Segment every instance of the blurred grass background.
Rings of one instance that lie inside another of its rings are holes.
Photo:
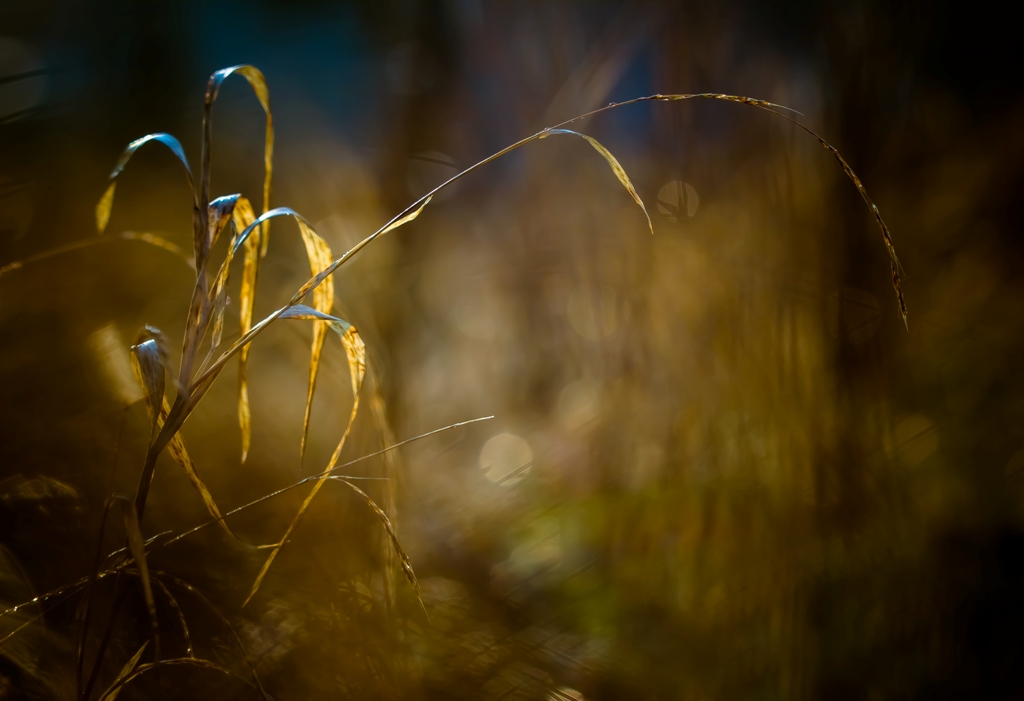
[[[152,565],[195,583],[237,623],[270,694],[279,699],[858,699],[1019,698],[1024,692],[1024,587],[1021,216],[1023,105],[1013,25],[976,6],[873,2],[481,2],[477,1],[76,3],[42,0],[0,8],[0,265],[94,235],[92,209],[125,142],[152,131],[176,133],[196,163],[204,80],[214,69],[245,62],[260,66],[269,81],[277,134],[274,204],[299,210],[340,253],[441,180],[528,133],[609,102],[657,92],[729,92],[792,106],[851,162],[886,217],[906,271],[909,334],[896,314],[882,241],[855,190],[821,146],[783,121],[742,106],[715,102],[629,106],[580,125],[618,155],[654,218],[655,237],[599,157],[580,141],[547,139],[492,165],[434,202],[416,222],[379,240],[336,276],[340,314],[361,329],[375,373],[346,459],[451,422],[494,413],[495,420],[443,434],[354,467],[356,474],[391,478],[365,487],[392,515],[424,589],[428,623],[396,567],[376,518],[348,490],[326,488],[249,606],[240,608],[261,560],[211,531],[154,555]],[[14,604],[89,573],[103,499],[135,488],[148,422],[117,353],[147,323],[180,338],[193,277],[176,257],[124,241],[70,254],[0,276],[0,602]],[[256,340],[249,363],[254,433],[249,461],[240,466],[233,369],[184,427],[191,452],[222,508],[237,506],[323,467],[352,405],[344,357],[329,345],[313,415],[309,454],[298,464],[309,328],[282,323]],[[74,696],[74,601],[0,648],[0,699]],[[176,163],[157,150],[137,156],[121,184],[109,231],[154,230],[188,248],[191,206]],[[261,192],[263,115],[242,82],[224,86],[215,115],[214,194]],[[276,225],[256,300],[258,316],[280,305],[306,277],[302,248],[291,224]],[[170,459],[158,469],[144,532],[177,531],[205,520],[203,505]],[[122,697],[243,698],[249,691],[198,671],[172,671],[125,688]],[[237,530],[256,543],[280,537],[303,497],[294,492],[237,516]],[[183,598],[197,652],[242,670],[225,629]],[[106,673],[112,677],[147,634],[141,605],[123,620]],[[160,611],[168,650],[183,652],[170,611]]]

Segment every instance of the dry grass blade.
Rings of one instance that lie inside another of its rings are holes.
[[[351,325],[339,318],[308,306],[299,304],[289,307],[280,314],[279,318],[286,320],[290,319],[295,320],[315,320],[342,325],[346,329]]]
[[[395,221],[389,224],[381,231],[381,235],[385,234],[402,226],[416,219],[431,200],[432,196],[428,195],[422,202],[417,209]]]
[[[135,669],[149,641],[146,641],[130,659],[126,663],[115,679],[110,688],[104,692],[101,698],[106,699],[106,701],[115,701],[120,692],[123,687],[123,682]]]
[[[211,354],[220,343],[223,331],[223,322],[227,296],[227,284],[234,251],[234,241],[237,236],[238,229],[236,228],[225,259],[222,263],[208,296],[201,306],[200,325],[204,331],[210,328],[212,315],[212,328],[209,352]],[[218,198],[210,204],[210,216],[209,247],[213,246],[230,223],[234,221],[234,211],[242,200],[248,207],[248,201],[239,194],[235,194]]]
[[[234,194],[215,199],[205,208],[206,218],[197,222],[195,227],[205,227],[202,234],[196,234],[196,242],[197,280],[194,288],[186,322],[186,328],[182,346],[182,365],[178,379],[179,385],[184,385],[189,378],[194,360],[211,319],[211,314],[216,315],[216,304],[220,293],[226,293],[223,287],[217,288],[215,283],[220,281],[220,272],[215,280],[214,290],[209,291],[206,270],[208,252],[228,224],[233,221],[233,213],[241,196]],[[215,323],[214,340],[219,341],[218,335],[220,330]],[[226,266],[230,264],[230,259],[226,259],[220,270],[225,273]],[[233,248],[228,250],[230,257]]]
[[[302,435],[300,446],[300,460],[304,457],[312,405],[323,347],[330,322],[315,321],[311,350],[307,397],[304,413]],[[310,268],[310,273],[314,275],[329,266],[333,258],[329,245],[309,226],[301,218],[297,220],[306,250]],[[333,306],[334,296],[333,280],[328,280],[314,291],[313,306],[317,311],[329,314]]]
[[[140,529],[136,511],[132,502],[124,496],[119,495],[111,498],[120,505],[130,551],[138,569],[150,620],[152,638],[154,646],[154,660],[160,660],[160,645],[159,632],[155,604],[146,557],[144,541]]]
[[[246,685],[259,691],[251,682],[235,674],[222,666],[208,660],[197,658],[185,657],[162,660],[157,662],[140,665],[133,671],[118,680],[107,689],[100,698],[100,701],[110,701],[127,684],[145,673],[166,667],[179,666],[188,666],[212,670],[234,678]],[[262,693],[260,698],[266,698]]]
[[[227,294],[227,287],[230,277],[230,268],[237,248],[236,244],[239,233],[255,220],[255,215],[248,199],[239,195],[232,195],[233,201],[230,213],[230,218],[234,225],[235,232],[228,246],[227,252],[215,279],[214,284],[210,292],[210,303],[213,315],[210,348],[211,353],[219,345],[222,337]],[[251,321],[252,300],[250,291],[248,302],[249,316]],[[243,282],[243,295],[246,291]],[[221,229],[227,226],[225,221]],[[216,235],[213,242],[216,242]]]
[[[400,544],[392,524],[386,513],[362,490],[354,484],[346,479],[338,477],[331,477],[333,479],[346,485],[359,495],[363,500],[374,512],[378,516],[390,539],[393,549],[400,560],[403,572],[411,585],[424,612],[428,616],[417,579],[414,572],[410,559]]]
[[[260,254],[258,238],[251,238],[244,241],[244,258],[239,300],[240,335],[244,336],[250,331],[252,324],[255,291]],[[247,361],[250,348],[245,346],[239,356],[238,379],[238,415],[241,432],[242,446],[241,462],[245,463],[251,443],[251,414],[249,404],[247,376]],[[247,229],[256,221],[256,216],[249,203],[247,199],[236,207],[234,214],[235,227],[239,233]],[[237,246],[235,239],[228,255],[232,256]]]
[[[180,143],[175,137],[165,133],[154,133],[142,137],[133,141],[128,145],[109,176],[110,184],[96,206],[95,214],[98,233],[102,234],[105,230],[110,218],[115,192],[117,178],[136,151],[145,144],[153,141],[164,144],[175,155],[185,168],[190,188],[194,188],[192,172]]]
[[[608,163],[616,177],[643,211],[647,220],[651,234],[654,234],[652,221],[643,202],[622,166],[612,153],[594,138],[582,133],[566,129],[555,128],[548,130],[546,134],[562,134],[573,135],[586,140]]]
[[[279,542],[272,550],[257,576],[252,588],[243,605],[244,606],[253,598],[274,560],[323,485],[325,478],[337,464],[358,412],[359,404],[359,393],[366,371],[365,345],[354,327],[340,319],[306,307],[293,307],[281,313],[284,318],[311,319],[326,321],[339,336],[347,356],[353,395],[353,405],[345,431],[336,447],[326,468],[321,472],[320,477],[315,483]]]
[[[853,184],[875,219],[883,237],[883,241],[890,259],[893,288],[897,298],[898,310],[906,327],[907,324],[907,311],[900,278],[902,267],[897,257],[889,230],[863,184],[852,168],[838,150],[814,131],[791,116],[777,110],[801,113],[784,106],[748,97],[716,93],[702,93],[698,94],[656,94],[607,105],[570,119],[553,128],[561,128],[590,116],[636,103],[652,101],[679,101],[693,99],[708,99],[732,102],[751,106],[768,112],[788,121],[815,139],[834,156],[846,176]]]
[[[289,208],[281,207],[270,211],[249,222],[233,242],[233,251],[244,245],[246,249],[241,299],[242,308],[241,323],[243,336],[251,329],[252,307],[255,285],[257,255],[255,242],[253,238],[269,219],[282,216],[288,216],[294,218],[299,228],[306,252],[311,274],[315,275],[330,265],[333,257],[330,247],[315,231],[303,217]],[[300,449],[300,457],[304,456],[312,405],[326,334],[329,326],[328,322],[318,320],[314,327],[314,333],[311,348],[309,378]],[[249,409],[247,383],[245,368],[248,352],[244,351],[240,357],[239,417],[243,436],[243,462],[247,455],[251,433],[251,415]],[[328,280],[314,291],[313,308],[328,315],[334,303],[334,289],[333,280]]]
[[[215,518],[225,532],[237,541],[251,548],[249,544],[233,532],[224,521],[223,516],[212,495],[200,477],[195,464],[186,450],[183,438],[180,431],[174,434],[167,446],[168,452],[185,471],[190,481],[200,496],[209,514]],[[157,424],[162,427],[170,412],[170,405],[164,397]]]
[[[138,333],[135,341],[136,345],[141,344],[149,340],[155,341],[157,350],[160,360],[165,368],[170,369],[170,363],[169,352],[170,344],[169,339],[161,330],[151,325],[146,324]]]
[[[178,383],[185,385],[189,382],[197,350],[205,331],[205,326],[210,310],[207,287],[208,283],[204,272],[211,245],[216,236],[212,233],[217,225],[212,221],[220,216],[222,212],[212,206],[210,190],[212,136],[212,108],[224,80],[231,75],[237,73],[245,78],[253,89],[267,116],[264,162],[265,166],[264,193],[264,211],[269,206],[270,188],[272,172],[273,130],[268,88],[261,71],[251,66],[236,66],[215,72],[209,79],[204,104],[199,189],[195,212],[193,237],[197,274],[197,282],[189,309],[182,349],[182,360]],[[265,238],[270,232],[265,225],[260,230]]]
[[[146,402],[151,421],[151,441],[165,424],[170,412],[170,406],[164,392],[164,366],[159,347],[154,338],[132,346],[133,369],[146,392]],[[167,444],[167,451],[184,470],[193,486],[199,494],[210,515],[218,520],[225,532],[244,544],[243,540],[233,533],[224,521],[221,512],[209,490],[199,476],[198,471],[185,446],[183,437],[179,431],[173,434]],[[150,332],[160,333],[155,329]]]
[[[233,213],[237,204],[243,197],[239,194],[230,195],[219,197],[212,201],[209,206],[209,212],[208,247],[212,247],[217,241],[219,236],[224,230],[229,222],[233,221]]]
[[[230,75],[237,74],[245,78],[253,90],[266,115],[264,158],[265,175],[263,189],[263,203],[262,212],[268,212],[271,189],[274,137],[272,111],[270,105],[269,90],[262,72],[250,65],[240,65],[216,71],[209,79],[206,93],[204,115],[204,144],[203,169],[204,178],[203,189],[208,202],[209,186],[209,163],[212,138],[212,107],[223,83]],[[269,223],[261,228],[259,237],[262,241],[262,254],[265,254],[269,233]]]
[[[132,366],[138,380],[146,392],[146,401],[150,416],[151,431],[150,441],[156,436],[159,427],[158,408],[164,403],[165,385],[165,377],[164,364],[155,339],[150,339],[140,343],[136,344],[131,347]]]
[[[178,246],[159,235],[147,232],[124,231],[119,234],[82,240],[48,250],[5,265],[0,268],[0,277],[23,268],[31,264],[45,260],[66,253],[102,244],[107,244],[122,240],[139,241],[167,251],[179,257],[192,268],[193,262],[186,252]]]

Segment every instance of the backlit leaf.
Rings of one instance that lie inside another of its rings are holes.
[[[101,198],[97,204],[95,212],[96,224],[98,233],[103,234],[109,222],[116,188],[116,181],[111,181]]]
[[[264,158],[265,175],[264,179],[262,212],[266,213],[269,208],[272,174],[274,134],[268,87],[262,73],[251,65],[240,65],[216,71],[208,80],[204,111],[202,194],[204,200],[209,200],[209,184],[210,154],[212,146],[212,108],[224,80],[236,73],[244,77],[252,88],[266,115]],[[253,301],[261,249],[265,252],[269,237],[269,223],[263,223],[251,241],[247,240],[240,298],[241,331],[243,335],[251,328]],[[239,387],[238,410],[242,436],[242,463],[247,458],[251,437],[251,415],[249,407],[246,369],[248,350],[247,346],[241,349],[239,360]],[[240,209],[236,208],[233,216],[237,231],[249,226],[254,218],[251,206]]]
[[[212,247],[216,242],[220,235],[227,225],[233,218],[233,213],[238,201],[243,198],[238,194],[230,195],[219,197],[212,201],[209,206],[209,241],[208,246]]]
[[[264,158],[265,178],[264,176],[262,213],[268,212],[271,191],[274,136],[272,111],[270,105],[269,90],[262,72],[250,65],[239,65],[216,71],[209,79],[207,87],[204,110],[204,130],[201,196],[203,201],[209,201],[209,183],[210,155],[212,144],[212,108],[223,82],[232,75],[237,74],[245,78],[251,87],[266,115]],[[265,255],[269,234],[269,224],[263,224],[258,239],[262,242],[261,255]]]
[[[151,338],[132,347],[133,367],[146,393],[146,401],[151,421],[152,437],[164,426],[170,412],[170,405],[164,393],[164,366],[156,340]],[[218,520],[218,524],[230,535],[240,542],[244,542],[230,530],[210,492],[200,477],[197,469],[186,448],[180,430],[172,436],[167,445],[167,450],[174,459],[185,471],[190,481],[199,494],[210,515]],[[151,333],[160,333],[156,330],[152,329]]]
[[[197,271],[203,271],[212,242],[210,234],[211,204],[210,191],[212,136],[212,109],[224,80],[236,73],[245,78],[252,88],[266,115],[264,159],[265,173],[263,193],[263,211],[268,210],[272,177],[273,145],[274,141],[272,116],[269,99],[269,91],[262,73],[253,66],[240,65],[216,71],[208,80],[203,113],[203,135],[197,208],[195,214],[193,238]],[[191,304],[183,347],[181,368],[179,380],[182,385],[190,383],[192,368],[204,330],[202,322],[210,310],[201,307],[208,302],[206,277],[200,273]],[[265,241],[269,233],[269,225],[264,223],[258,235]]]
[[[230,196],[231,203],[226,215],[230,221],[234,222],[234,233],[227,248],[227,252],[210,291],[210,302],[212,318],[212,327],[210,347],[211,351],[219,346],[222,338],[224,317],[227,295],[227,287],[230,276],[230,268],[237,247],[236,242],[239,233],[250,223],[255,219],[251,206],[247,198],[239,195]],[[214,244],[222,229],[228,224],[226,219],[218,228],[213,239]],[[220,198],[210,205],[212,211],[215,203],[229,198]]]
[[[427,196],[419,207],[412,212],[385,227],[379,234],[382,235],[394,230],[416,219],[431,200],[433,196]]]
[[[328,316],[318,310],[297,306],[282,313],[279,318],[308,319],[310,318],[327,323],[339,336],[347,356],[353,397],[353,405],[345,431],[335,449],[328,464],[320,474],[324,479],[337,464],[356,417],[359,405],[359,393],[366,371],[365,346],[354,326],[335,317],[324,318]],[[282,538],[272,550],[257,576],[252,588],[243,605],[247,604],[257,592],[264,578],[277,555],[290,536],[326,480],[318,479],[314,483],[310,493],[306,497]]]
[[[150,441],[155,436],[158,428],[157,413],[164,400],[165,383],[164,366],[156,341],[152,338],[131,347],[132,366],[137,378],[145,391],[145,397],[151,420],[151,434]]]
[[[297,222],[306,252],[311,273],[315,275],[332,264],[332,253],[329,245],[315,231],[303,217],[289,208],[280,207],[265,213],[248,224],[235,240],[234,247],[246,246],[246,266],[243,271],[241,329],[243,337],[251,328],[252,304],[255,282],[256,252],[253,237],[265,222],[274,217],[287,216],[293,217]],[[315,390],[323,347],[328,327],[328,323],[316,320],[311,348],[307,401],[305,405],[300,455],[304,455],[313,398]],[[243,350],[240,359],[240,375],[239,416],[243,434],[243,460],[248,451],[248,439],[251,434],[251,416],[249,412],[247,385],[245,378],[244,365],[247,359],[247,352]],[[334,280],[329,278],[314,290],[312,307],[318,311],[329,314],[334,302]],[[252,283],[248,278],[247,271],[251,271]]]
[[[98,233],[103,233],[109,221],[115,193],[116,180],[127,163],[138,149],[145,144],[153,141],[164,144],[175,155],[185,168],[190,188],[194,188],[192,172],[180,143],[175,137],[165,133],[153,133],[132,141],[125,149],[110,175],[110,183],[97,205],[95,213]]]
[[[328,328],[328,322],[317,321],[314,325],[314,330],[311,351],[307,397],[304,413],[302,436],[300,447],[300,460],[304,455],[308,434],[311,411],[323,346]],[[314,275],[329,266],[333,257],[329,245],[310,227],[300,218],[298,223],[306,250],[310,268],[310,272]],[[334,278],[329,278],[314,291],[313,300],[313,308],[324,313],[330,313],[334,300]]]
[[[648,222],[650,230],[653,236],[653,225],[645,206],[625,171],[613,154],[594,138],[576,131],[565,129],[551,129],[546,133],[553,134],[563,134],[574,135],[584,139],[603,156],[611,168],[615,176],[643,211]]]
[[[239,300],[240,333],[243,337],[251,329],[254,304],[255,287],[260,254],[258,238],[251,238],[244,241],[244,258]],[[239,356],[238,383],[238,414],[242,440],[242,450],[241,461],[245,463],[251,442],[251,416],[249,404],[246,367],[249,349],[247,344],[241,350]],[[236,229],[239,236],[255,222],[256,216],[248,200],[237,204],[233,215]],[[229,256],[237,249],[237,238],[232,241],[232,245]]]
[[[404,574],[412,587],[425,614],[426,610],[421,591],[410,560],[400,543],[390,520],[385,512],[362,490],[347,479],[339,478],[331,478],[346,485],[359,495],[363,500],[374,512],[381,522],[391,542],[393,549],[398,557]]]
[[[223,287],[207,291],[208,281],[205,268],[207,253],[233,218],[233,212],[241,196],[236,194],[215,198],[206,208],[207,215],[205,220],[207,228],[201,244],[196,244],[195,253],[199,267],[197,271],[197,282],[194,289],[187,319],[182,351],[182,369],[179,375],[179,383],[185,384],[202,340],[211,322],[211,315],[215,315],[215,308],[219,294],[225,292]],[[213,318],[214,329],[212,350],[219,341],[219,333],[222,329]],[[229,248],[229,258],[221,268],[224,273],[230,262],[231,248]],[[201,220],[196,226],[203,225]],[[216,282],[220,281],[219,274]]]
[[[186,450],[182,435],[180,431],[174,434],[167,446],[168,452],[185,471],[190,481],[200,496],[209,514],[216,519],[219,526],[228,534],[240,542],[246,543],[228,527],[220,510],[208,489],[199,475],[195,464]],[[158,420],[158,426],[162,427],[170,412],[170,406],[166,398],[164,398]]]

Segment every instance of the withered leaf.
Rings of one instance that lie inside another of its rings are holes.
[[[155,339],[151,338],[131,347],[132,366],[137,378],[145,391],[145,397],[151,420],[151,441],[158,431],[157,407],[161,406],[164,400],[165,384],[164,364]]]
[[[643,211],[647,220],[651,234],[653,235],[653,225],[643,202],[622,166],[612,153],[594,138],[582,133],[571,130],[558,128],[547,130],[546,134],[564,134],[577,136],[587,141],[604,158],[611,168],[615,176]]]
[[[311,319],[326,323],[339,335],[347,357],[353,394],[353,405],[345,431],[335,449],[328,464],[320,474],[325,478],[337,464],[358,412],[359,402],[359,393],[366,371],[365,346],[354,326],[342,320],[311,308],[297,305],[282,313],[279,318],[294,319]],[[325,479],[318,478],[279,542],[274,546],[262,567],[243,605],[247,604],[256,593],[274,560],[307,510],[324,483]]]
[[[153,141],[164,144],[175,155],[185,168],[190,188],[194,188],[192,172],[180,143],[175,137],[165,133],[153,133],[132,141],[126,148],[109,177],[110,183],[96,206],[95,214],[98,233],[103,233],[109,221],[115,193],[116,180],[127,163],[138,149],[145,144]]]

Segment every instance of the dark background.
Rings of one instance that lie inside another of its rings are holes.
[[[196,584],[236,625],[274,698],[805,699],[1019,698],[1024,695],[1024,594],[1021,213],[1023,108],[1017,27],[1006,12],[979,4],[848,2],[482,2],[478,1],[70,3],[39,1],[0,8],[0,265],[94,236],[93,209],[124,144],[150,131],[176,133],[196,168],[203,87],[212,70],[243,62],[259,66],[270,84],[277,137],[274,203],[302,211],[339,255],[435,183],[529,133],[610,102],[653,93],[721,91],[787,104],[849,160],[886,218],[905,269],[908,330],[897,315],[882,239],[857,192],[815,140],[783,121],[741,105],[703,101],[626,107],[578,124],[619,157],[654,219],[655,237],[595,153],[570,140],[546,139],[481,170],[338,273],[338,312],[362,331],[372,371],[347,459],[460,419],[497,416],[352,468],[389,481],[366,487],[391,515],[423,586],[427,623],[373,515],[348,493],[326,489],[250,605],[240,608],[262,559],[211,532],[154,555],[154,566]],[[105,496],[132,492],[145,448],[146,418],[130,388],[118,388],[96,338],[127,346],[145,323],[179,338],[192,280],[181,261],[138,243],[95,245],[0,274],[0,547],[0,601],[10,606],[89,573]],[[219,504],[229,509],[301,478],[327,459],[352,404],[342,355],[329,343],[305,465],[298,460],[309,329],[292,324],[263,335],[252,349],[253,453],[240,465],[232,370],[184,427],[185,438]],[[0,699],[74,696],[75,600],[57,607],[0,648]],[[188,247],[189,201],[177,164],[156,148],[136,156],[121,180],[109,231],[154,231]],[[213,190],[259,198],[263,117],[243,80],[226,84],[216,107]],[[144,532],[180,531],[204,519],[203,507],[174,463],[161,461]],[[261,275],[256,314],[274,309],[309,275],[297,236],[280,224]],[[120,698],[246,696],[245,687],[198,670],[168,670],[160,682],[140,677]],[[197,652],[244,674],[237,648],[202,607],[182,599]],[[237,528],[258,543],[279,538],[302,496],[293,494],[237,517]],[[121,620],[104,673],[109,682],[147,634],[139,607]],[[184,654],[171,610],[160,609],[169,654]],[[526,459],[523,479],[494,479]],[[0,618],[3,634],[24,622],[21,613]]]

